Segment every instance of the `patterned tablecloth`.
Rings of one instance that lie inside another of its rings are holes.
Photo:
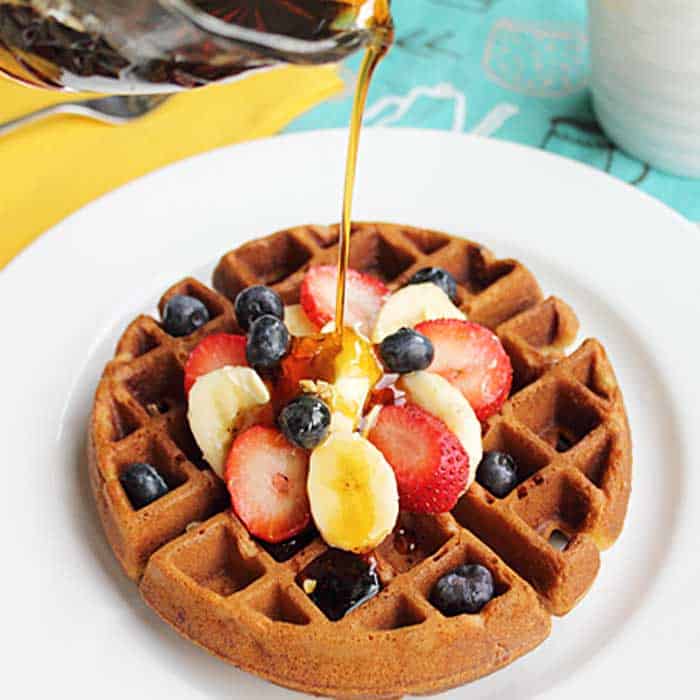
[[[700,220],[700,180],[677,178],[658,171],[617,149],[600,129],[593,114],[587,83],[588,49],[585,0],[393,0],[397,31],[396,45],[379,68],[368,101],[366,124],[423,127],[475,133],[524,143],[588,163],[626,181],[665,202],[692,220]],[[351,81],[343,97],[319,106],[292,123],[286,131],[293,131],[347,125],[352,93]],[[347,66],[354,71],[359,61],[358,56]]]

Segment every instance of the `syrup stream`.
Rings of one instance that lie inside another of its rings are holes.
[[[373,74],[377,66],[387,53],[393,40],[393,27],[389,7],[389,0],[377,0],[375,5],[374,24],[375,34],[365,53],[360,69],[353,103],[349,131],[340,232],[335,319],[335,336],[342,341],[345,313],[347,272],[349,261],[352,205],[356,175],[357,161],[361,129],[368,91]]]

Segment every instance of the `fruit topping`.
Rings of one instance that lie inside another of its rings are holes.
[[[137,510],[144,507],[167,493],[169,489],[164,479],[152,465],[145,463],[135,463],[130,465],[119,479],[133,507]]]
[[[227,459],[224,477],[230,494],[234,511],[252,535],[270,543],[278,543],[288,540],[306,529],[310,522],[310,510],[306,489],[308,470],[308,455],[306,451],[291,444],[278,429],[254,426],[242,433],[235,439]]]
[[[332,432],[326,441],[314,450],[311,456],[308,483],[308,492],[314,521],[323,538],[330,546],[359,553],[368,552],[378,545],[392,531],[398,516],[398,496],[396,479],[394,473],[381,452],[359,434],[342,432]]]
[[[477,467],[481,461],[483,452],[481,425],[469,403],[459,390],[441,376],[424,371],[409,374],[401,377],[397,384],[397,388],[405,393],[406,399],[441,420],[460,441],[469,458],[469,471],[465,491],[475,480]]]
[[[249,364],[257,369],[265,369],[275,367],[288,352],[291,340],[290,335],[282,320],[272,315],[263,315],[256,319],[250,326],[246,348],[246,356]]]
[[[331,412],[327,404],[318,397],[309,395],[304,395],[298,397],[286,405],[280,413],[278,421],[282,431],[289,441],[304,449],[313,449],[326,437],[331,421]]]
[[[334,429],[343,426],[350,430],[356,429],[362,416],[369,393],[382,376],[382,370],[369,341],[353,329],[347,328],[343,334],[341,351],[334,357],[332,382],[336,395],[334,410]]]
[[[420,333],[408,328],[403,328],[386,337],[382,342],[379,349],[381,357],[387,369],[391,372],[402,374],[425,369],[430,366],[434,356],[434,351],[431,341]]]
[[[401,509],[417,513],[443,513],[451,510],[467,486],[469,475],[469,458],[459,439],[451,432],[444,422],[416,405],[408,404],[404,406],[384,406],[369,433],[369,439],[381,452],[394,470],[398,487]]]
[[[404,327],[413,328],[423,321],[434,319],[454,319],[465,320],[465,315],[452,302],[446,293],[439,287],[431,283],[421,283],[407,286],[397,291],[390,296],[379,312],[373,330],[371,338],[373,343],[379,344],[387,337]]]
[[[517,465],[512,456],[504,452],[496,451],[489,451],[484,454],[477,471],[476,478],[479,483],[496,497],[503,498],[518,484],[518,474]]]
[[[420,284],[428,282],[436,285],[442,289],[447,295],[451,301],[456,303],[457,299],[457,284],[455,278],[447,271],[442,268],[436,267],[427,267],[419,270],[408,280],[407,285]]]
[[[244,288],[236,297],[234,307],[237,320],[239,325],[244,331],[248,331],[255,320],[265,315],[271,315],[283,321],[285,314],[285,308],[279,295],[271,288],[261,285]]]
[[[163,326],[166,332],[173,336],[178,337],[189,335],[201,327],[209,321],[210,317],[207,307],[198,299],[184,295],[174,295],[166,302],[163,312]]]
[[[367,337],[374,325],[375,320],[390,290],[379,279],[348,268],[346,280],[346,296],[345,325],[356,329]],[[310,267],[304,278],[301,288],[301,303],[308,318],[319,329],[335,318],[337,280],[337,267],[332,265]]]
[[[510,360],[497,336],[489,329],[476,323],[454,319],[442,319],[423,322],[415,329],[425,335],[432,341],[435,351],[435,357],[428,370],[444,377],[461,391],[473,408],[479,420],[484,421],[499,410],[508,396],[511,386],[513,373]]]
[[[492,573],[486,568],[477,564],[463,565],[441,577],[434,586],[431,593],[430,599],[434,606],[446,616],[450,617],[465,613],[472,614],[478,613],[494,596],[495,591]]]
[[[278,543],[271,543],[259,540],[261,545],[277,562],[286,562],[303,549],[315,539],[318,535],[317,531],[314,527],[310,527],[289,539]]]
[[[381,586],[375,565],[364,558],[339,549],[331,549],[312,561],[298,576],[297,581],[302,588],[325,615],[332,621],[340,620],[348,613],[373,597],[380,591]]]
[[[223,475],[224,463],[234,437],[237,433],[259,421],[260,413],[270,401],[269,391],[257,373],[249,367],[230,367],[226,366],[199,377],[193,385],[188,398],[188,418],[190,429],[205,459],[219,476]]]
[[[225,366],[247,366],[246,353],[246,340],[245,336],[222,333],[217,333],[206,337],[199,343],[190,354],[185,367],[185,390],[188,394],[196,380],[201,376]]]
[[[309,320],[300,304],[297,304],[285,307],[285,312],[284,319],[287,327],[291,335],[297,337],[302,337],[315,334],[318,330],[314,324]]]

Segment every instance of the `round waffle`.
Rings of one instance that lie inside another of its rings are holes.
[[[174,294],[189,294],[202,300],[210,312],[211,321],[190,337],[172,338],[150,317],[140,316],[126,329],[98,387],[90,425],[89,466],[92,487],[107,537],[122,567],[157,613],[186,637],[233,664],[282,685],[315,694],[352,698],[379,698],[434,692],[476,679],[506,665],[544,641],[550,630],[550,614],[564,615],[585,595],[597,574],[600,550],[610,546],[621,532],[630,492],[631,442],[622,396],[602,345],[589,339],[570,355],[564,353],[579,329],[574,312],[558,298],[544,299],[535,278],[519,261],[497,259],[481,245],[438,232],[392,224],[363,223],[353,226],[350,265],[398,287],[423,266],[440,266],[452,272],[459,284],[459,304],[469,318],[495,330],[510,356],[515,371],[512,393],[501,412],[485,424],[484,449],[502,449],[515,456],[523,480],[509,495],[500,500],[475,483],[450,515],[420,516],[402,513],[395,530],[374,553],[382,588],[380,593],[338,621],[330,621],[303,590],[299,573],[329,548],[318,538],[288,560],[280,563],[255,541],[232,513],[223,484],[205,464],[188,428],[182,369],[189,352],[202,337],[217,331],[238,332],[232,301],[245,286],[264,283],[277,290],[286,303],[297,303],[303,273],[311,265],[335,261],[338,227],[306,226],[285,230],[247,244],[225,255],[214,271],[214,291],[191,277],[173,286],[162,296],[161,307]],[[431,605],[428,594],[439,577],[464,562],[485,564],[494,574],[497,595],[480,613],[447,618]],[[134,511],[118,479],[130,463],[148,461],[163,475],[171,491],[146,507]]]

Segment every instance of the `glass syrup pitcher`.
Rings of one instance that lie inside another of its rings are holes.
[[[372,41],[376,31],[375,6],[386,7],[386,0],[0,0],[0,74],[37,87],[119,94],[171,92],[235,78],[250,71],[268,69],[280,64],[321,64],[339,61]]]

